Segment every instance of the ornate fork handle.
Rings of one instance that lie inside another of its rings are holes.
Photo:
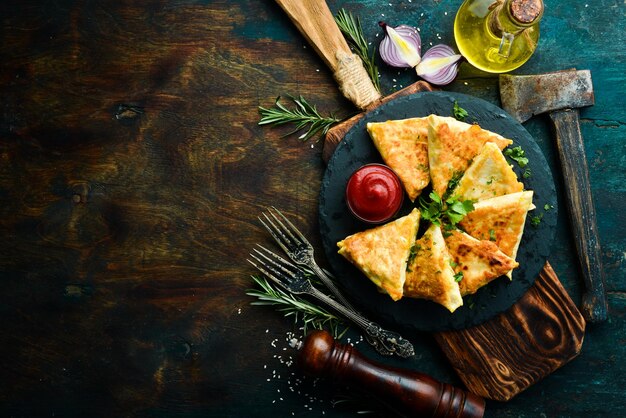
[[[410,342],[394,332],[386,330],[377,324],[369,320],[352,310],[345,307],[333,299],[318,290],[314,287],[310,286],[307,293],[323,302],[339,312],[360,327],[366,334],[366,338],[379,354],[386,355],[395,355],[405,358],[415,355],[414,348]]]

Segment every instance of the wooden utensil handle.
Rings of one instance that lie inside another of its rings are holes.
[[[607,303],[604,286],[604,277],[594,204],[593,204],[585,151],[579,124],[579,114],[577,109],[550,112],[550,116],[554,123],[558,151],[564,175],[569,212],[579,260],[586,289],[583,295],[581,312],[589,322],[600,322],[607,319]]]
[[[299,30],[332,71],[342,93],[358,107],[362,109],[379,98],[380,94],[374,86],[362,64],[360,58],[352,53],[324,0],[276,0]]]
[[[306,338],[299,355],[299,364],[309,375],[329,377],[359,386],[378,398],[400,413],[410,416],[426,416],[436,418],[479,418],[483,416],[486,402],[480,397],[436,380],[421,373],[387,366],[367,359],[351,346],[337,343],[327,331],[314,331]]]

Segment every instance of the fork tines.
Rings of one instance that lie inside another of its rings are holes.
[[[259,216],[260,221],[285,252],[289,253],[294,250],[295,247],[307,243],[306,239],[302,234],[279,210],[272,206],[268,208],[269,217],[267,213],[263,213],[264,220]]]
[[[252,253],[250,255],[257,263],[250,260],[247,260],[260,271],[267,276],[275,281],[280,281],[282,285],[284,281],[290,281],[297,278],[297,274],[298,268],[289,262],[268,249],[258,244],[256,245],[261,249],[254,248]]]

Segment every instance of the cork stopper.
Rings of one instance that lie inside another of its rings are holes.
[[[530,25],[542,16],[544,8],[543,1],[541,0],[512,0],[510,3],[510,9],[509,9],[511,17],[524,25]]]

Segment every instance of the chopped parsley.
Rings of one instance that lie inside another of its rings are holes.
[[[442,198],[445,200],[449,198],[452,194],[455,189],[457,188],[458,184],[464,173],[462,172],[455,172],[449,182]]]
[[[449,263],[452,268],[457,267],[458,265],[458,263],[457,263],[452,260]]]
[[[455,99],[453,107],[453,114],[456,119],[460,121],[465,121],[465,120],[469,115],[467,111],[463,108],[459,106],[457,101]]]
[[[544,206],[544,210],[548,211],[549,210],[553,209],[554,207],[554,206],[547,203]]]
[[[493,229],[489,229],[489,240],[495,242],[496,240],[495,230]]]
[[[421,248],[419,244],[413,244],[410,249],[409,255],[406,266],[406,271],[411,273],[410,266],[414,260],[417,254],[417,253]]]
[[[453,225],[449,224],[445,224],[443,228],[442,236],[443,234],[444,238],[446,238],[452,235],[452,231],[456,229],[458,229]]]
[[[447,205],[446,216],[452,225],[455,225],[459,222],[470,212],[474,210],[474,206],[471,200],[460,201],[455,197],[446,200]]]
[[[495,179],[493,176],[486,182],[487,185],[491,185]]]
[[[434,190],[429,195],[431,201],[429,202],[422,198],[420,198],[420,205],[422,209],[422,218],[440,227],[443,219],[445,223],[454,226],[459,222],[470,212],[474,210],[473,202],[470,200],[461,201],[455,196],[443,200]]]
[[[531,177],[532,174],[530,168],[526,168],[522,175],[524,177],[522,178],[527,178]]]
[[[529,161],[525,156],[525,151],[519,146],[511,148],[505,150],[504,155],[508,156],[513,160],[517,162],[520,168],[525,168]]]
[[[543,213],[539,215],[531,217],[530,221],[532,225],[536,227],[539,226],[543,217]]]
[[[463,272],[458,272],[460,273],[457,273],[453,276],[455,281],[457,282],[457,283],[462,281],[463,277]]]

